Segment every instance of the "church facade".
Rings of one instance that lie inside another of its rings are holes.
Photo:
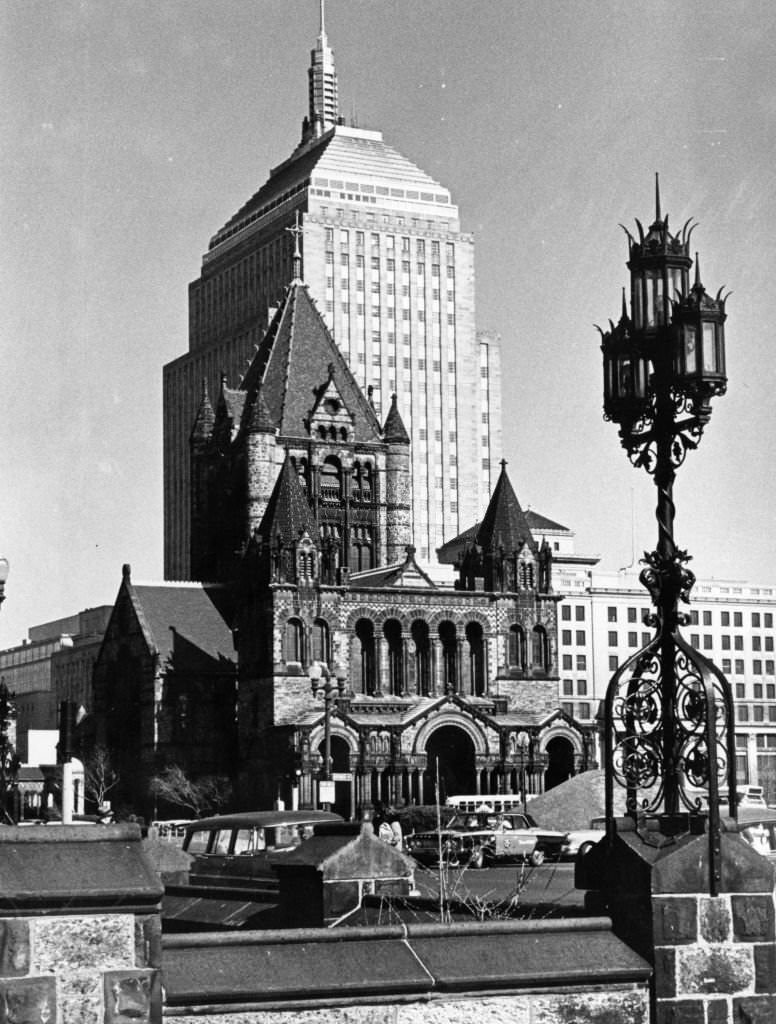
[[[191,562],[201,577],[231,587],[235,596],[233,630],[237,662],[238,794],[242,806],[265,807],[280,799],[288,806],[319,806],[329,749],[335,809],[349,817],[374,801],[423,803],[462,792],[542,792],[550,772],[554,781],[592,765],[592,735],[558,710],[558,595],[553,592],[551,547],[533,536],[503,464],[485,514],[462,550],[455,587],[436,585],[416,560],[412,539],[410,442],[395,395],[383,424],[347,366],[299,273],[298,261],[293,279],[245,376],[233,389],[225,379],[214,403],[205,389],[191,434]],[[552,762],[559,740],[564,747],[563,765]]]

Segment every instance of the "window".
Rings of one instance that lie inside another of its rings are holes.
[[[562,620],[567,621],[571,620],[571,606],[567,605],[563,605],[561,610],[561,614]]]
[[[773,613],[767,611],[764,615],[764,627],[769,629],[773,628]]]
[[[710,610],[704,610],[702,614],[703,620],[703,625],[708,626],[712,624],[712,615]]]
[[[752,612],[751,617],[751,621],[752,627],[756,628],[760,628],[760,613],[756,612]]]
[[[742,612],[734,612],[734,627],[741,627],[743,623],[742,620]]]
[[[607,619],[609,623],[617,622],[617,607],[613,606],[609,606],[607,610]]]
[[[726,627],[730,625],[730,613],[727,611],[721,611],[721,625]]]
[[[562,641],[563,645],[568,646],[572,645],[572,631],[569,629],[563,629],[562,632]]]
[[[638,647],[638,635],[636,631],[632,631],[628,633],[628,646],[634,648]]]
[[[637,622],[637,609],[633,607],[629,607],[627,610],[627,620],[629,623],[633,623]]]
[[[747,705],[736,705],[736,719],[741,722],[749,722],[749,709]]]
[[[763,688],[762,684],[755,683],[753,687],[754,698],[761,700],[763,697]]]
[[[699,616],[697,610],[694,609],[690,611],[690,625],[699,625]]]
[[[764,722],[764,710],[763,706],[759,705],[755,705],[753,708],[753,718],[755,722]]]
[[[708,634],[704,634],[703,639],[703,649],[708,650],[712,649],[712,636]]]
[[[585,720],[590,719],[591,715],[591,706],[589,702],[580,702],[578,706],[578,718]]]
[[[585,606],[575,606],[575,619],[578,621],[585,621]]]
[[[732,672],[732,664],[731,660],[727,658],[722,658],[722,672],[727,675]]]
[[[564,679],[562,682],[562,695],[567,696],[573,695],[573,681],[570,679]]]
[[[743,636],[737,634],[734,638],[734,649],[738,651],[743,650],[744,645],[743,644]]]
[[[753,675],[762,675],[762,661],[759,659],[753,659]]]
[[[577,681],[577,692],[579,696],[587,696],[587,682],[584,678]]]
[[[743,699],[745,696],[745,685],[742,683],[735,683],[735,693],[736,699]]]
[[[699,649],[700,643],[700,639],[699,634],[690,634],[690,643],[695,650]]]
[[[586,655],[582,654],[577,654],[576,659],[576,667],[578,671],[586,671],[587,667],[586,662]]]
[[[761,648],[761,638],[758,636],[752,636],[752,650],[760,652]]]
[[[721,645],[723,650],[731,650],[731,639],[730,635],[724,634],[721,638]]]
[[[586,634],[585,630],[576,630],[576,642],[577,646],[584,646],[586,642]]]
[[[609,667],[609,671],[613,673],[617,670],[618,666],[618,659],[616,655],[609,655],[608,663]]]
[[[743,659],[735,659],[735,674],[740,675],[744,675],[744,663]]]
[[[774,675],[774,660],[768,660],[765,661],[766,675]]]
[[[573,660],[571,654],[564,654],[562,657],[562,667],[564,671],[568,671],[572,670],[573,666]]]
[[[618,635],[616,631],[608,631],[608,644],[611,648],[612,646],[616,647],[618,643]]]

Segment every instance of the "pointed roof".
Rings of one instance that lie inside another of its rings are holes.
[[[537,547],[526,518],[514,491],[506,471],[506,460],[501,461],[501,472],[484,517],[476,533],[475,542],[485,551],[502,548],[509,553],[519,550],[526,542],[534,553]]]
[[[317,119],[324,131],[336,124],[339,116],[337,79],[333,51],[329,46],[325,28],[325,15],[324,0],[320,0],[320,28],[315,47],[311,52],[311,62],[309,70],[309,122],[312,126]]]
[[[287,450],[285,458],[268,503],[258,531],[265,541],[273,544],[279,535],[283,544],[295,543],[302,533],[306,533],[313,539],[317,538],[318,532],[313,514]]]
[[[207,379],[203,377],[202,382],[202,390],[200,403],[190,437],[191,441],[200,441],[205,440],[211,436],[215,422],[215,413],[209,397],[207,385]]]
[[[384,440],[389,443],[403,443],[410,444],[410,439],[402,419],[398,410],[397,401],[397,395],[393,392],[391,400],[391,406],[385,421],[383,429]]]
[[[264,433],[274,433],[275,425],[265,400],[263,385],[260,381],[253,394],[253,398],[246,410],[247,414],[244,418],[244,431],[249,434]]]
[[[350,573],[350,583],[354,587],[381,588],[385,587],[433,589],[437,589],[435,584],[428,575],[416,564],[415,557],[416,548],[412,545],[407,545],[405,549],[406,555],[404,562],[375,568],[356,573]]]
[[[380,442],[382,438],[379,422],[318,311],[306,285],[295,280],[288,288],[283,302],[274,317],[246,373],[242,386],[249,393],[262,382],[263,395],[271,421],[283,437],[309,438],[309,418],[314,407],[321,387],[329,378],[333,381],[348,413],[352,418],[354,442]]]

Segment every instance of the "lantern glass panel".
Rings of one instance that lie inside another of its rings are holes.
[[[632,397],[634,388],[633,371],[632,363],[629,357],[624,356],[620,358],[618,365],[619,377],[617,391],[619,397]]]
[[[669,284],[668,295],[669,299],[676,301],[683,297],[682,276],[682,270],[678,267],[668,267]]]
[[[643,325],[643,294],[642,296],[643,282],[640,275],[633,275],[632,300],[632,305],[634,321],[636,328],[641,328]]]
[[[717,373],[717,357],[715,341],[714,322],[704,322],[702,326],[703,332],[703,367],[704,373]]]
[[[697,341],[697,329],[695,325],[691,324],[684,324],[684,370],[686,374],[695,374],[698,370]]]
[[[646,327],[654,326],[656,321],[655,306],[655,281],[656,275],[654,271],[647,270],[645,275],[646,285]]]

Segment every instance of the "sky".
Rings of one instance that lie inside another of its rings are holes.
[[[765,0],[650,0],[327,0],[326,27],[338,70],[341,112],[362,127],[382,130],[385,140],[451,190],[465,230],[475,233],[477,325],[502,337],[505,459],[520,502],[576,531],[577,552],[600,555],[603,571],[626,567],[657,542],[653,480],[630,466],[613,424],[603,422],[598,325],[619,317],[628,248],[621,226],[654,220],[654,174],[660,173],[662,207],[675,230],[693,216],[703,282],[710,293],[731,288],[727,328],[728,395],[715,400],[704,440],[678,473],[676,542],[691,552],[696,575],[776,584],[774,530],[774,361],[770,338],[776,263],[776,7]],[[114,600],[127,561],[135,579],[162,579],[162,366],[187,349],[187,292],[210,238],[296,146],[307,107],[307,68],[318,31],[318,0],[3,0],[1,5],[0,222],[5,254],[0,266],[0,552],[11,564],[0,621],[0,647],[20,643],[30,626]]]

